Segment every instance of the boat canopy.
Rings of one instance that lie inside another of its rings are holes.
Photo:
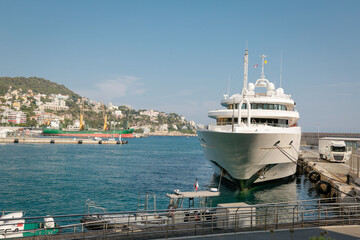
[[[211,197],[215,197],[220,196],[220,192],[204,191],[196,191],[192,192],[180,192],[179,194],[173,193],[169,194],[169,193],[165,195],[171,199],[188,198],[194,198]]]

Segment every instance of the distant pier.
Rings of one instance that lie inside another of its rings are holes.
[[[116,145],[127,144],[128,142],[124,140],[95,140],[91,139],[71,138],[37,138],[11,137],[13,138],[8,137],[6,138],[0,138],[0,143],[14,143],[39,144],[105,144]]]

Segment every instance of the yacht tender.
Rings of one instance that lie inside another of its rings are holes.
[[[251,83],[247,84],[248,72],[248,54],[246,49],[244,60],[244,86],[241,94],[235,94],[230,97],[226,94],[220,104],[227,109],[209,111],[208,116],[216,120],[216,124],[211,124],[202,128],[198,127],[197,131],[198,137],[206,157],[213,165],[215,172],[234,182],[240,189],[245,189],[254,184],[272,180],[279,179],[291,176],[296,172],[296,163],[298,158],[299,152],[301,133],[301,128],[296,124],[299,118],[299,114],[295,109],[295,103],[288,94],[285,94],[282,88],[275,89],[275,85],[267,80],[264,73],[264,65],[266,56],[262,55],[262,71],[260,79],[257,80],[255,84]],[[266,88],[259,92],[259,88]]]

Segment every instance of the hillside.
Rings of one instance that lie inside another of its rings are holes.
[[[13,89],[21,89],[25,91],[29,89],[33,90],[34,93],[40,93],[48,95],[53,94],[57,94],[68,95],[72,99],[82,98],[80,96],[64,86],[50,81],[42,78],[32,77],[27,78],[25,77],[0,77],[0,95],[4,95],[8,90],[11,85]]]
[[[129,106],[113,106],[111,103],[107,106],[95,101],[80,96],[64,86],[42,78],[32,77],[28,78],[22,77],[0,77],[0,124],[14,126],[40,127],[54,122],[64,128],[76,127],[76,123],[80,118],[80,109],[83,105],[83,118],[85,122],[85,128],[100,129],[104,128],[104,117],[106,114],[107,120],[107,128],[122,128],[133,127],[137,133],[163,132],[166,131],[173,133],[178,132],[195,134],[195,123],[192,121],[186,121],[185,117],[179,115],[175,113],[166,113],[155,110],[136,110]]]

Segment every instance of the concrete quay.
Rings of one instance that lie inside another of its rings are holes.
[[[110,140],[95,140],[91,139],[71,138],[38,138],[16,137],[8,137],[6,138],[0,138],[0,143],[11,143],[18,144],[16,143],[33,144],[105,144],[116,145],[125,144],[128,142],[123,140],[122,141]]]
[[[322,197],[329,198],[333,198],[339,201],[353,202],[357,200],[355,189],[357,186],[350,181],[350,168],[348,164],[344,163],[331,163],[325,160],[319,159],[319,153],[315,151],[311,150],[303,150],[302,155],[298,162],[298,169],[300,173],[303,173],[308,176],[309,180],[313,183],[314,187],[319,191]]]

